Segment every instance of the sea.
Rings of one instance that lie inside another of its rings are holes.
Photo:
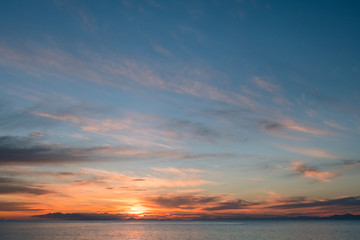
[[[360,221],[352,220],[339,220],[335,221],[327,220],[314,220],[293,220],[289,221],[273,220],[248,220],[244,221],[0,221],[0,240],[100,240],[104,239],[109,240],[124,240],[128,239],[135,240],[223,240],[261,240],[265,239],[288,240],[336,240],[353,240],[360,239]]]

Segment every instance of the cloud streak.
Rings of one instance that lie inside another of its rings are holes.
[[[34,142],[32,138],[21,137],[7,136],[0,136],[0,164],[31,164],[44,163],[50,164],[52,163],[57,164],[67,162],[77,162],[90,161],[94,159],[91,154],[95,152],[99,152],[102,148],[76,148],[64,147],[57,145],[44,144],[40,143]]]
[[[272,206],[269,208],[280,209],[301,209],[320,207],[324,207],[330,210],[331,207],[346,207],[353,208],[353,210],[360,211],[360,197],[358,196],[350,196],[348,197],[343,197],[334,199],[322,200],[306,200],[295,203],[283,204]]]
[[[28,206],[30,205],[34,205],[34,203],[22,202],[12,202],[0,201],[0,211],[7,212],[19,211],[23,212],[32,211],[41,211],[45,209],[32,208]]]
[[[338,159],[341,157],[335,154],[334,154],[322,149],[308,148],[303,148],[293,147],[285,145],[276,145],[283,149],[287,151],[295,153],[312,157],[317,158],[334,159]]]

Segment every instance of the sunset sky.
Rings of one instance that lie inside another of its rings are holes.
[[[360,1],[294,1],[246,0],[171,1],[149,0],[89,1],[6,1],[0,1],[0,219],[67,219],[84,217],[90,219],[205,219],[272,216],[326,216],[345,213],[360,214]]]

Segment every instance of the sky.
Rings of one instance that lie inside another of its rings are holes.
[[[264,0],[188,1],[132,0],[106,1],[5,1],[0,2],[0,219],[223,219],[272,216],[328,216],[336,214],[360,214],[360,106],[360,3],[356,1],[288,1]]]

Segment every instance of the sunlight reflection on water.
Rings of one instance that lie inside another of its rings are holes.
[[[175,240],[182,240],[189,239],[200,240],[225,239],[229,240],[234,239],[256,240],[267,239],[276,239],[280,240],[285,239],[312,239],[316,240],[335,239],[356,239],[360,234],[360,221],[250,221],[142,221],[128,221],[124,222],[112,221],[53,221],[49,222],[45,221],[38,222],[12,221],[0,222],[0,239],[13,240],[43,240],[51,239],[56,240],[65,239],[69,240],[116,239],[149,240],[166,240],[170,239]]]

